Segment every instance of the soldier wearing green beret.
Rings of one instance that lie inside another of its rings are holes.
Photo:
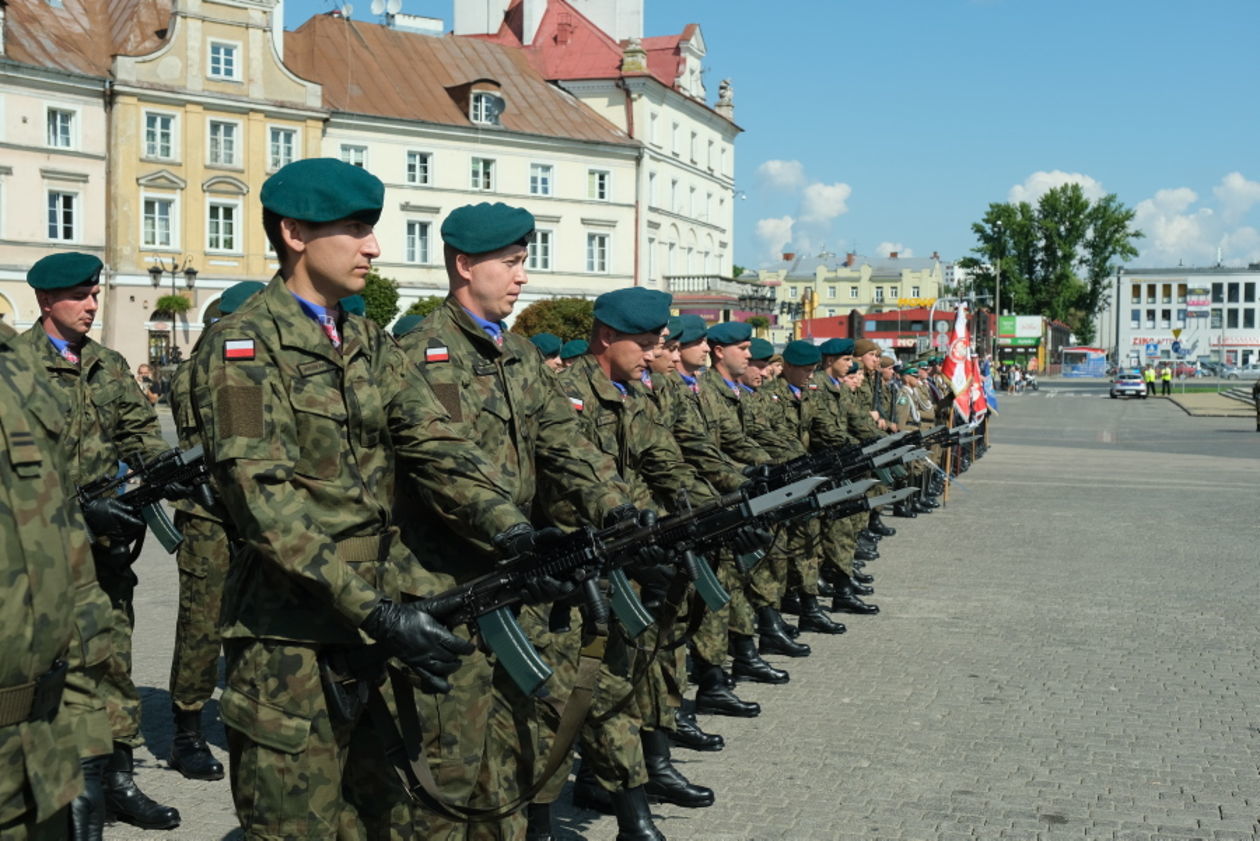
[[[485,539],[527,522],[520,508],[504,494],[500,467],[460,433],[430,387],[378,325],[342,310],[339,301],[360,291],[380,249],[373,229],[384,201],[384,184],[363,169],[332,159],[310,159],[288,164],[268,179],[261,191],[264,229],[279,258],[281,269],[267,287],[210,330],[192,358],[192,404],[218,496],[237,540],[223,596],[222,624],[228,674],[219,709],[228,729],[233,796],[238,817],[249,838],[416,836],[414,809],[391,769],[380,736],[367,724],[359,698],[377,692],[386,666],[368,653],[367,641],[399,667],[392,685],[416,683],[427,692],[440,692],[474,646],[443,628],[408,596],[431,596],[449,580],[428,573],[401,540],[393,516],[396,486],[438,511],[456,512],[467,531]],[[425,555],[443,550],[437,542],[424,546]]]
[[[218,624],[222,595],[230,562],[229,537],[224,526],[225,513],[218,505],[209,508],[190,496],[175,503],[174,525],[183,538],[176,555],[179,574],[179,604],[175,633],[175,645],[168,684],[175,727],[169,765],[189,779],[216,781],[224,776],[224,767],[212,754],[202,732],[202,712],[217,685],[221,640]],[[187,360],[180,364],[172,378],[168,399],[181,449],[202,443],[190,399],[191,365]],[[190,353],[190,360],[211,331],[220,320],[236,311],[250,297],[266,287],[258,281],[242,281],[223,291],[216,304],[207,309],[205,328]]]
[[[563,362],[560,358],[561,349],[563,344],[559,337],[547,332],[543,332],[530,337],[530,341],[537,347],[548,368],[557,372],[563,369]]]
[[[424,316],[416,314],[409,314],[398,318],[391,329],[391,334],[396,338],[400,338],[416,328],[424,320]]]
[[[112,479],[119,471],[119,462],[156,457],[166,450],[152,405],[143,395],[122,356],[88,338],[97,310],[102,262],[92,255],[63,252],[40,259],[28,272],[28,282],[35,290],[42,317],[17,340],[37,359],[67,408],[68,427],[63,440],[72,449],[65,454],[69,468],[65,481],[71,488],[102,479]],[[179,825],[179,811],[154,802],[137,787],[133,775],[133,750],[144,742],[140,724],[140,697],[131,677],[132,601],[137,580],[131,569],[130,544],[144,532],[139,515],[114,500],[99,500],[85,514],[95,536],[92,547],[96,576],[113,610],[112,636],[95,642],[88,667],[104,669],[99,684],[113,744],[93,737],[84,749],[84,758],[111,754],[103,776],[109,810],[120,820],[145,828],[169,828]],[[87,721],[99,721],[99,712],[91,711]],[[100,725],[92,724],[88,729],[97,732]]]
[[[532,512],[540,480],[555,482],[583,522],[600,525],[611,512],[632,505],[628,486],[614,479],[616,465],[580,434],[573,410],[533,344],[503,327],[528,280],[525,265],[535,222],[530,212],[498,202],[457,207],[441,224],[449,293],[442,305],[399,342],[463,434],[475,442],[488,461],[499,468],[501,489],[522,519],[497,535],[470,532],[459,508],[400,503],[405,542],[417,552],[430,575],[452,585],[492,570],[501,558],[539,539],[522,512]],[[425,730],[425,753],[448,798],[462,805],[485,808],[516,799],[530,779],[529,764],[548,755],[554,709],[521,694],[494,656],[478,650],[452,678],[452,691],[446,696],[422,696],[424,719],[442,726]],[[509,838],[524,830],[524,815],[517,813],[499,822],[461,824],[425,813],[417,829],[427,839]],[[522,611],[521,624],[536,642],[548,643],[549,611],[540,606]],[[567,693],[556,674],[548,688],[553,697],[564,698]],[[547,821],[546,809],[538,808],[534,819]]]
[[[586,353],[589,349],[589,341],[582,339],[574,339],[564,343],[558,355],[562,365],[562,369],[571,365],[579,357]]]

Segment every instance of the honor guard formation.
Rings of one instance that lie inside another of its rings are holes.
[[[661,841],[649,804],[721,809],[721,797],[673,765],[673,750],[721,752],[725,741],[696,716],[758,717],[762,708],[737,694],[743,680],[790,687],[790,674],[762,656],[805,657],[852,621],[877,621],[871,566],[895,531],[883,518],[934,513],[950,479],[984,453],[988,420],[961,422],[941,357],[897,365],[869,340],[791,341],[780,352],[745,325],[672,314],[670,294],[638,286],[599,295],[589,336],[565,342],[549,333],[527,337],[505,329],[523,287],[535,218],[525,209],[486,203],[455,209],[440,226],[450,294],[428,317],[402,317],[389,335],[362,315],[364,280],[375,258],[384,184],[364,169],[331,159],[306,159],[283,166],[262,187],[263,227],[281,266],[270,283],[245,282],[225,291],[169,391],[179,447],[164,444],[155,412],[119,354],[87,338],[98,305],[100,260],[74,252],[43,258],[28,271],[43,318],[21,336],[0,325],[4,596],[0,743],[5,759],[0,837],[101,839],[105,820],[156,830],[179,826],[178,804],[155,803],[133,779],[133,751],[142,743],[140,698],[131,677],[134,563],[147,531],[177,558],[180,605],[169,687],[175,731],[168,764],[189,779],[227,781],[246,839],[552,839],[551,808],[571,779],[575,806],[617,816],[617,841]],[[226,772],[203,739],[203,710],[217,684],[220,649],[227,666],[219,707],[229,740]]]

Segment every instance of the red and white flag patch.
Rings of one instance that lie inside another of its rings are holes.
[[[580,412],[584,410],[584,403],[581,399],[572,397],[567,397],[571,405],[576,411]]]
[[[229,339],[224,341],[223,350],[223,355],[225,360],[251,360],[255,358],[255,348],[253,339]]]
[[[444,362],[449,360],[449,355],[448,348],[444,346],[439,346],[435,347],[427,347],[425,353],[425,358],[426,362]]]

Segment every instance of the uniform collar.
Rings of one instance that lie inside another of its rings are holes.
[[[341,349],[334,348],[327,335],[307,309],[303,307],[303,301],[289,290],[282,276],[277,274],[263,292],[255,297],[261,301],[257,306],[265,306],[277,325],[280,345],[320,356],[343,366],[362,348],[363,338],[354,319],[343,318],[340,326],[342,343]],[[242,312],[254,305],[252,299],[242,306]]]

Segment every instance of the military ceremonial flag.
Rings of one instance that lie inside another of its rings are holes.
[[[978,423],[986,414],[988,407],[984,384],[984,379],[981,373],[978,359],[974,357],[970,359],[971,374],[970,379],[970,388],[971,412],[973,421]]]
[[[967,324],[967,312],[965,304],[960,303],[957,308],[955,325],[949,336],[949,349],[942,365],[942,373],[950,381],[954,395],[954,405],[964,420],[970,419],[971,410],[971,395],[969,386],[972,372],[970,339]]]

